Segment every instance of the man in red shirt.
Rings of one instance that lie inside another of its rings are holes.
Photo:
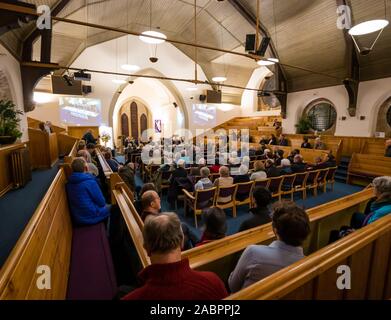
[[[184,237],[181,227],[181,222],[175,213],[165,213],[157,216],[151,215],[147,217],[143,230],[144,246],[151,260],[151,265],[147,267],[138,274],[142,284],[140,288],[136,289],[123,298],[126,300],[217,300],[225,298],[228,294],[224,285],[220,278],[215,274],[211,272],[205,272],[195,271],[190,268],[188,259],[181,260],[181,249]]]

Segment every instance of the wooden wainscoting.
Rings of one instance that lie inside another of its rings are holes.
[[[29,128],[28,133],[29,131],[31,163],[33,169],[42,168],[50,168],[55,164],[58,159],[58,151],[57,136],[55,133],[49,134],[37,129]]]

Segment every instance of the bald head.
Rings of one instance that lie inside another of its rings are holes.
[[[180,221],[178,217],[175,213],[164,213],[157,216],[150,215],[147,218],[144,225],[143,231],[144,247],[149,255],[158,254],[166,254],[176,250],[180,250],[183,244],[183,234]]]
[[[160,198],[157,192],[153,190],[149,190],[145,192],[144,192],[141,198],[141,202],[143,210],[152,212],[157,213],[160,211],[161,207],[160,202]]]

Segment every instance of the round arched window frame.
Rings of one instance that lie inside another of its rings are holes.
[[[304,113],[309,119],[311,123],[311,129],[314,131],[329,133],[334,133],[336,125],[337,119],[337,112],[335,107],[333,103],[327,99],[322,98],[313,101],[306,107]]]

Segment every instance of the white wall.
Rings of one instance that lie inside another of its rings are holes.
[[[20,66],[18,61],[0,44],[0,68],[5,74],[8,80],[9,85],[11,90],[12,99],[15,104],[19,110],[23,111],[24,109],[23,96],[21,75]],[[23,135],[21,139],[23,142],[28,140],[28,133],[27,118],[25,114],[21,116],[20,129],[22,131]]]
[[[368,137],[373,136],[376,128],[376,122],[378,111],[381,105],[387,98],[391,96],[391,78],[369,81],[360,83],[356,117],[350,117],[347,110],[349,102],[348,95],[343,85],[337,86],[298,92],[288,94],[287,111],[287,119],[283,119],[283,129],[285,133],[296,133],[295,125],[302,114],[306,106],[314,100],[321,98],[325,98],[333,102],[337,112],[337,122],[335,135],[342,136],[357,136]],[[360,116],[366,116],[365,120],[360,120]],[[347,119],[345,121],[341,120],[344,115]]]

